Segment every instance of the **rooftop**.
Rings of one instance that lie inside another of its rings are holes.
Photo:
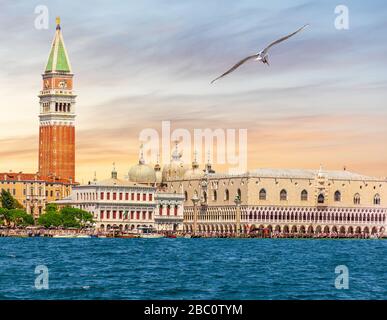
[[[71,73],[71,67],[61,31],[60,23],[60,19],[58,17],[57,20],[56,32],[52,44],[51,49],[46,67],[45,71],[46,73],[51,72],[66,72]]]

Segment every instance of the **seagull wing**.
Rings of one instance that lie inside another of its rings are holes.
[[[275,45],[288,39],[304,29],[304,28],[308,26],[308,24],[305,25],[294,32],[275,41],[270,44],[263,50],[262,49],[262,54],[265,55],[271,47]]]
[[[259,55],[255,54],[250,56],[249,56],[241,60],[228,70],[224,73],[215,79],[211,81],[211,84],[215,82],[217,80],[221,78],[234,71],[243,64],[249,60],[257,57]]]

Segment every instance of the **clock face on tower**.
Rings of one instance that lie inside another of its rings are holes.
[[[60,88],[67,88],[67,84],[66,80],[61,80],[58,85]]]

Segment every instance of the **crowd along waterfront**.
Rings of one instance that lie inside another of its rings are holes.
[[[285,239],[108,239],[0,238],[0,299],[387,299],[387,280],[385,269],[387,262],[387,241],[341,239],[331,240]],[[48,289],[36,289],[35,280],[39,275],[34,272],[38,266],[46,268],[48,276]],[[348,269],[348,289],[337,287],[336,283],[341,274],[336,271]]]
[[[246,234],[242,233],[218,232],[183,232],[161,231],[148,227],[144,226],[133,229],[129,231],[124,231],[114,228],[104,231],[93,228],[45,228],[38,226],[31,226],[29,227],[18,227],[14,228],[4,227],[0,227],[0,237],[13,237],[20,238],[35,237],[74,238],[140,238],[222,238],[228,238],[249,239],[253,238],[292,239],[387,239],[386,235],[379,233],[371,234],[365,232],[349,234],[337,232],[325,233],[282,233],[265,228],[259,228]]]

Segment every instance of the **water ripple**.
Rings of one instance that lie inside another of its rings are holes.
[[[0,299],[383,299],[387,299],[386,251],[387,241],[357,240],[236,239],[90,239],[0,238]],[[37,290],[34,286],[36,274],[34,273],[36,265],[47,265],[49,272],[49,290]],[[336,265],[346,265],[349,270],[349,290],[337,290],[334,285],[336,275],[335,270]]]

